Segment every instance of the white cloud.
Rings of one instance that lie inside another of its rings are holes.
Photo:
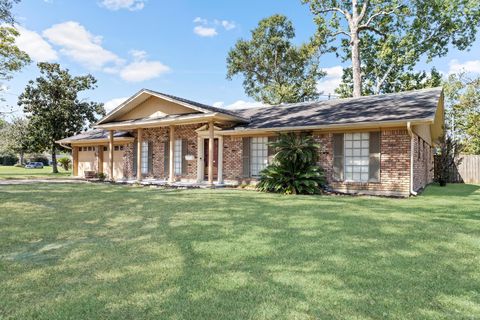
[[[335,94],[335,90],[340,84],[342,80],[343,68],[340,66],[336,66],[332,67],[326,68],[321,69],[328,74],[317,83],[317,90],[325,95],[331,94],[333,95]]]
[[[217,35],[218,35],[218,33],[215,28],[211,27],[199,26],[195,26],[193,30],[195,34],[196,34],[202,37],[213,37]]]
[[[108,101],[104,103],[104,107],[107,113],[108,113],[118,106],[126,100],[129,98],[127,97],[121,97],[119,98],[115,98]]]
[[[101,46],[102,40],[102,36],[95,36],[89,32],[86,28],[77,22],[73,21],[68,21],[63,23],[57,24],[44,31],[43,34],[50,42],[61,47],[60,52],[66,55],[90,69],[96,70],[100,69],[108,64],[120,64],[124,62],[115,54],[105,49]]]
[[[236,26],[235,22],[226,20],[221,20],[223,21],[219,21],[219,25],[220,23],[225,29],[226,30],[228,31],[234,29]]]
[[[151,61],[147,60],[147,55],[145,51],[137,50],[131,50],[130,53],[135,61],[121,68],[120,73],[120,77],[125,80],[131,82],[139,82],[152,79],[170,71],[170,68],[158,61]]]
[[[250,102],[242,100],[238,100],[228,105],[225,105],[223,101],[214,102],[213,105],[214,107],[228,109],[243,109],[252,108],[263,107],[267,106],[267,105],[260,102]]]
[[[39,62],[50,61],[54,61],[58,59],[57,53],[46,40],[43,39],[41,35],[34,31],[32,31],[20,26],[16,26],[16,27],[20,34],[16,39],[16,43],[19,48],[24,51],[30,56],[32,60]]]
[[[449,74],[462,72],[475,73],[480,73],[480,60],[473,60],[462,62],[460,62],[456,59],[452,59],[449,63]]]
[[[145,1],[143,0],[104,0],[102,1],[101,1],[100,5],[110,10],[115,11],[122,9],[126,9],[130,11],[135,11],[143,9],[145,5]]]
[[[236,26],[235,22],[233,21],[214,19],[212,22],[204,18],[197,17],[192,21],[197,25],[193,28],[194,33],[202,37],[212,37],[218,35],[217,27],[223,27],[227,31],[234,29]]]

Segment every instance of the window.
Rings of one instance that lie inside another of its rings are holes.
[[[250,148],[250,172],[252,177],[258,177],[260,172],[267,166],[268,162],[268,137],[254,137],[249,141],[251,141]]]
[[[174,171],[175,175],[181,175],[182,173],[182,141],[181,139],[177,139],[176,141],[175,139],[174,156]]]
[[[108,147],[106,146],[104,146],[103,149],[103,151],[108,151]]]
[[[345,162],[344,166],[345,176],[345,180],[349,181],[368,182],[369,178],[369,133],[346,133],[344,136]]]
[[[141,172],[144,176],[145,175],[149,173],[149,169],[148,165],[149,161],[148,156],[149,152],[148,148],[149,146],[148,141],[144,141],[142,142],[141,157]]]

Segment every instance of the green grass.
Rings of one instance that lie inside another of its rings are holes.
[[[46,166],[42,169],[26,169],[21,167],[7,166],[0,166],[0,180],[23,179],[47,179],[66,178],[71,176],[71,172],[66,171],[59,167],[59,174],[52,174],[52,166]]]
[[[480,319],[480,185],[450,185],[446,188],[432,186],[421,196],[409,199],[330,196],[285,196],[233,190],[173,190],[92,184],[38,184],[32,185],[0,186],[0,319],[414,319]]]

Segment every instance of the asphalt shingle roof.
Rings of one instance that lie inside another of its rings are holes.
[[[309,126],[315,126],[339,124],[349,124],[371,122],[394,121],[409,121],[407,120],[434,118],[442,90],[441,88],[426,89],[399,93],[363,97],[291,104],[247,109],[235,110],[236,114],[250,120],[248,124],[240,125],[246,129],[252,129]]]

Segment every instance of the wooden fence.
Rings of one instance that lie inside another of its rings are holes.
[[[461,159],[458,165],[450,169],[448,182],[453,183],[480,183],[480,155],[462,155],[458,157]],[[435,173],[437,170],[437,157],[435,157]]]

